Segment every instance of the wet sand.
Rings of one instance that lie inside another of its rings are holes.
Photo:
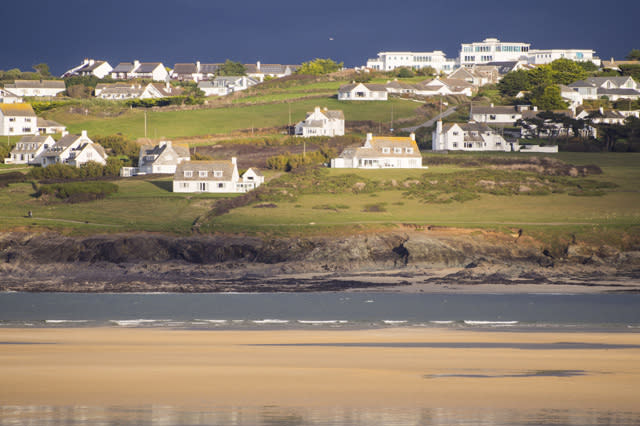
[[[637,392],[640,387],[640,333],[551,333],[461,331],[438,329],[226,331],[201,331],[99,328],[49,329],[0,329],[0,406],[138,406],[146,404],[185,406],[389,407],[532,409],[590,409],[639,413]]]

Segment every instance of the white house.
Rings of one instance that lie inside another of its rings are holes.
[[[0,103],[0,135],[6,136],[19,135],[34,135],[38,133],[37,122],[37,118],[35,113],[29,103],[16,103],[10,104]]]
[[[23,96],[38,97],[54,97],[58,94],[66,90],[65,82],[60,80],[15,80],[14,84],[5,84],[5,88],[15,95],[25,97]]]
[[[415,134],[411,133],[410,137],[389,137],[385,136],[375,137],[368,132],[364,145],[360,147],[354,146],[346,148],[338,157],[331,160],[331,168],[422,168],[422,157],[415,140]]]
[[[190,154],[187,147],[176,145],[174,146],[171,141],[161,141],[158,145],[154,146],[150,145],[141,145],[138,164],[138,173],[153,174],[174,174],[176,170],[177,165],[185,161],[190,161]]]
[[[198,88],[204,92],[206,96],[224,96],[239,91],[245,90],[252,86],[258,84],[258,81],[250,77],[244,76],[220,76],[208,81],[200,81],[198,84]]]
[[[439,120],[436,124],[436,128],[432,135],[432,150],[437,151],[459,150],[462,151],[511,151],[512,147],[501,135],[497,133],[486,124],[473,122],[465,123],[448,123],[444,124]]]
[[[461,67],[449,74],[448,79],[462,80],[467,82],[476,87],[479,87],[488,84],[498,83],[500,76],[497,66],[485,65],[475,65],[472,67]]]
[[[73,76],[95,76],[101,79],[108,75],[113,69],[110,64],[106,61],[91,59],[86,58],[81,64],[65,72],[62,76],[62,78]]]
[[[62,133],[66,131],[66,126],[63,125],[52,120],[47,120],[41,117],[37,117],[37,123],[38,133],[46,135],[47,134],[51,134]]]
[[[605,97],[613,101],[621,99],[640,99],[640,88],[633,78],[629,76],[623,76],[621,77],[592,77],[569,84],[568,86],[579,93],[582,99],[597,99]]]
[[[353,83],[340,86],[338,93],[338,100],[370,101],[386,101],[388,97],[387,91],[385,85],[375,84]]]
[[[23,102],[23,98],[22,97],[17,95],[5,88],[0,88],[0,103],[5,103],[10,104],[15,103],[19,103]]]
[[[376,59],[368,59],[366,67],[371,69],[383,71],[390,71],[400,67],[405,67],[413,69],[419,69],[429,67],[433,67],[437,73],[443,72],[448,74],[456,68],[456,59],[447,59],[445,53],[441,51],[422,52],[396,51],[391,52],[379,52]]]
[[[434,79],[416,84],[416,89],[415,94],[422,96],[449,95],[457,95],[472,96],[475,90],[476,90],[474,86],[466,81],[457,79],[439,78]]]
[[[523,105],[511,106],[494,106],[494,104],[486,105],[476,105],[472,104],[470,110],[470,121],[474,121],[478,123],[495,124],[493,125],[509,126],[515,124],[516,121],[522,118],[525,111],[538,111],[536,106]]]
[[[55,144],[55,140],[51,136],[41,135],[32,136],[31,134],[27,136],[23,136],[10,152],[9,157],[4,160],[4,164],[40,164],[40,155],[51,146]]]
[[[309,112],[304,120],[299,122],[295,126],[295,135],[303,137],[324,136],[344,136],[344,126],[345,122],[342,110],[330,110],[316,106],[313,112]]]
[[[388,81],[385,86],[388,93],[397,94],[416,94],[416,88],[414,85],[398,81],[397,80],[392,81]]]
[[[132,79],[136,78],[141,79],[146,79],[163,82],[168,81],[169,77],[169,73],[161,62],[139,62],[137,59],[132,62],[123,62],[118,64],[110,73],[112,78],[117,79]]]
[[[280,78],[288,76],[294,73],[301,65],[266,64],[262,64],[259,60],[254,64],[244,64],[247,76],[251,77],[259,82],[263,82],[266,77],[276,78]]]
[[[230,161],[186,161],[179,164],[176,169],[173,180],[173,192],[192,193],[200,192],[213,193],[243,193],[254,189],[258,187],[264,182],[264,178],[254,169],[250,169],[241,177],[239,176],[236,158],[232,157]]]
[[[95,90],[95,96],[104,99],[113,100],[136,99],[156,99],[173,96],[178,96],[183,93],[183,89],[179,87],[174,87],[168,83],[149,83],[145,85],[133,82],[127,83],[112,83],[108,84],[104,83],[97,84]]]
[[[547,64],[559,59],[567,59],[579,62],[592,62],[597,65],[601,65],[601,60],[595,55],[595,51],[590,49],[530,49],[527,56],[527,62],[532,65]]]
[[[67,134],[40,155],[41,160],[40,164],[44,167],[54,164],[67,164],[78,167],[90,161],[96,162],[105,165],[107,156],[103,147],[95,143],[87,136],[87,133],[84,129],[80,135]]]

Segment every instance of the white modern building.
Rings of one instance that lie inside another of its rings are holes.
[[[423,52],[395,51],[393,52],[378,52],[378,58],[368,59],[366,67],[374,70],[385,71],[390,71],[401,67],[405,67],[413,69],[419,69],[429,67],[434,68],[436,72],[451,73],[456,67],[456,59],[447,59],[445,53],[441,51]]]
[[[461,44],[461,49],[459,55],[459,60],[460,66],[467,67],[472,67],[473,65],[486,64],[492,62],[506,62],[523,60],[527,59],[530,48],[530,43],[514,42],[502,42],[496,38],[487,38],[481,42],[465,43]]]
[[[559,59],[567,59],[579,62],[592,62],[596,65],[601,66],[601,60],[595,56],[595,51],[588,49],[530,49],[527,58],[527,62],[533,65],[546,64]]]
[[[295,125],[295,135],[303,137],[326,136],[344,136],[345,123],[343,111],[339,110],[330,110],[316,106],[313,112],[308,112],[306,118]]]
[[[422,157],[415,140],[415,134],[411,133],[410,137],[391,137],[383,136],[375,137],[368,132],[364,145],[360,147],[356,146],[348,147],[338,157],[331,160],[331,168],[422,168]]]

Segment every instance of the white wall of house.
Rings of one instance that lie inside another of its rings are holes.
[[[594,62],[598,67],[601,63],[599,58],[595,57],[595,51],[588,49],[530,49],[527,58],[528,63],[536,65],[541,64],[547,64],[558,59],[567,59],[580,62]]]
[[[338,99],[341,100],[364,101],[384,101],[388,100],[388,95],[386,90],[381,91],[371,90],[363,84],[359,84],[351,90],[345,91],[338,91]]]
[[[106,164],[106,157],[104,157],[94,148],[94,144],[90,143],[78,152],[76,155],[69,159],[69,164],[76,167],[79,167],[88,162],[91,161],[104,165]]]
[[[344,135],[344,119],[333,118],[327,117],[320,107],[315,107],[314,111],[308,115],[304,120],[296,124],[295,129],[295,135],[303,137],[324,136],[340,136]]]
[[[441,51],[421,52],[379,52],[377,58],[367,60],[367,68],[384,71],[390,71],[396,68],[405,67],[415,69],[419,69],[428,67],[432,67],[438,72],[450,73],[455,69],[456,65],[455,59],[447,59],[445,53]]]
[[[468,131],[456,123],[446,129],[444,129],[441,121],[438,121],[435,130],[432,135],[432,150],[437,151],[453,150],[468,151],[511,151],[511,145],[500,135],[491,130],[489,131],[476,131],[474,130]],[[472,136],[474,140],[465,140],[465,136]]]
[[[4,136],[23,135],[34,135],[38,134],[37,119],[35,116],[28,116],[30,117],[7,115],[6,117],[0,110],[0,135]]]

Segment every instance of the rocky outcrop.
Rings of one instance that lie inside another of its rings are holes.
[[[484,280],[505,281],[530,277],[535,271],[566,266],[595,265],[608,268],[616,273],[622,270],[632,274],[640,268],[640,254],[636,252],[620,252],[610,247],[595,247],[569,246],[563,258],[555,258],[535,241],[526,237],[465,230],[427,228],[339,237],[265,238],[219,235],[181,237],[151,234],[124,234],[77,237],[54,234],[0,233],[0,290],[47,291],[299,291],[336,290],[381,285],[363,280],[336,279],[356,273],[377,274],[392,270],[401,271],[399,275],[415,277],[428,271],[450,268],[460,269],[449,279],[474,283]],[[482,272],[478,265],[507,265],[512,272],[490,273]],[[396,285],[400,280],[388,280],[384,285]]]

